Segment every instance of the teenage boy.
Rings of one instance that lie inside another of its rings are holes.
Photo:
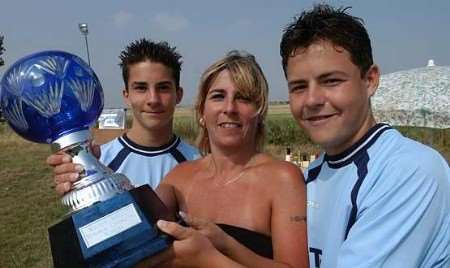
[[[181,57],[174,47],[170,47],[166,42],[156,42],[146,39],[141,39],[133,42],[126,47],[119,56],[124,84],[123,95],[124,100],[132,112],[132,126],[125,134],[101,146],[100,161],[116,172],[125,174],[134,186],[150,185],[154,190],[162,179],[174,166],[183,161],[198,158],[199,154],[197,149],[183,141],[173,133],[173,117],[176,105],[182,100],[183,90],[180,85]],[[74,168],[70,156],[63,154],[54,154],[47,158],[47,164],[55,166],[55,179],[57,183],[56,190],[61,193],[67,192],[70,188],[71,182],[78,180],[78,173],[73,173]],[[83,167],[75,166],[76,171],[82,171]]]

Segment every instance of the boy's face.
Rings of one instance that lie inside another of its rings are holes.
[[[172,120],[176,105],[181,101],[182,95],[182,88],[177,89],[171,70],[163,64],[149,61],[139,62],[129,66],[128,90],[123,91],[124,100],[128,106],[132,109],[133,115],[133,127],[137,127],[141,129],[152,131],[167,130],[172,129]]]
[[[288,82],[290,106],[293,116],[314,142],[318,144],[329,154],[341,153],[361,138],[375,122],[371,114],[369,98],[375,93],[379,79],[379,71],[376,65],[372,66],[365,76],[361,79],[360,69],[351,61],[349,52],[326,41],[319,41],[304,49],[297,49],[296,54],[288,59],[286,73]]]

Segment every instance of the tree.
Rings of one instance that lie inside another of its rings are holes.
[[[3,42],[4,36],[0,36],[0,62],[0,66],[4,65],[4,61],[2,57],[1,56],[2,55],[4,50],[5,50],[3,46]]]

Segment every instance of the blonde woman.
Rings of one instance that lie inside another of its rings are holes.
[[[196,105],[196,113],[201,128],[198,144],[203,158],[178,165],[168,175],[156,191],[172,211],[182,211],[194,216],[217,224],[227,235],[218,231],[215,227],[203,220],[196,220],[191,217],[185,217],[193,229],[197,229],[208,237],[214,247],[224,255],[242,265],[249,267],[307,267],[307,253],[305,198],[305,189],[303,177],[298,168],[286,162],[277,160],[262,152],[264,136],[264,121],[268,106],[268,86],[262,71],[252,55],[232,52],[212,65],[202,74]],[[226,267],[230,260],[224,257],[217,267]],[[210,268],[213,262],[205,257],[204,260]],[[184,241],[175,241],[175,248]],[[191,262],[196,258],[189,257]]]

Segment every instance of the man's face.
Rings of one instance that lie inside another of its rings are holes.
[[[379,71],[376,65],[372,66],[362,79],[360,70],[351,60],[348,51],[329,42],[321,41],[312,44],[307,49],[297,49],[296,54],[288,59],[286,73],[288,82],[290,106],[293,116],[314,142],[318,144],[329,154],[341,153],[361,138],[375,122],[371,114],[369,98],[374,94],[378,85]]]
[[[171,70],[163,64],[149,61],[144,61],[129,66],[129,71],[128,90],[123,91],[124,100],[132,110],[133,114],[133,128],[137,128],[142,130],[155,131],[166,131],[172,129],[172,122],[175,106],[181,101],[182,95],[182,88],[176,89],[176,85]]]

